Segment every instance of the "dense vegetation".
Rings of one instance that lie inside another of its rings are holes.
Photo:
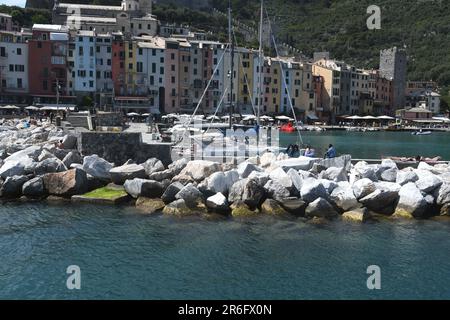
[[[366,68],[377,67],[379,62],[379,50],[393,46],[406,47],[408,54],[408,78],[412,80],[436,80],[443,86],[450,86],[450,1],[434,0],[379,0],[375,1],[381,9],[381,30],[367,30],[366,21],[369,16],[366,12],[368,6],[374,4],[373,0],[264,0],[270,18],[275,27],[276,38],[292,45],[299,49],[305,54],[311,56],[314,51],[329,51],[333,57]],[[179,6],[162,4],[165,0],[159,0],[154,9],[154,13],[163,21],[183,23],[212,32],[220,40],[226,39],[226,20],[211,16],[211,11],[196,11]],[[259,18],[259,0],[231,0],[235,17],[248,24],[256,26]],[[51,0],[28,0],[27,6],[46,8],[51,7]],[[228,0],[210,0],[211,6],[226,12],[228,5]],[[99,4],[118,4],[121,0],[93,0]],[[40,13],[34,13],[32,18],[41,20]],[[70,0],[82,3],[91,2],[86,0]],[[172,0],[170,1],[186,3],[190,1]],[[27,17],[22,19],[31,20]],[[1,6],[0,11],[4,11]]]

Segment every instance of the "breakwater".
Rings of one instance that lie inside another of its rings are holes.
[[[230,165],[210,161],[181,159],[167,165],[155,156],[146,160],[130,159],[124,163],[112,163],[95,154],[81,154],[77,148],[77,138],[47,124],[29,128],[21,128],[19,124],[1,132],[2,141],[0,175],[2,179],[0,191],[2,200],[59,198],[77,201],[116,203],[130,202],[147,214],[161,213],[174,216],[239,217],[249,217],[262,214],[300,218],[315,221],[325,219],[345,219],[360,222],[387,217],[423,219],[438,215],[450,215],[450,168],[446,163],[432,166],[422,162],[415,168],[408,167],[400,170],[395,162],[385,159],[379,165],[362,162],[351,164],[349,155],[329,160],[304,158],[290,159],[284,154],[264,153],[261,157],[251,158],[235,167]]]

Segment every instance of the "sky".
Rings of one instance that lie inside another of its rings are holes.
[[[25,6],[26,0],[0,0],[0,4],[13,5],[23,7]]]

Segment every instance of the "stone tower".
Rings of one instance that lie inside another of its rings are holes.
[[[140,9],[143,14],[152,14],[152,0],[139,0],[140,5]]]
[[[405,96],[406,85],[407,63],[407,56],[405,50],[396,47],[380,51],[380,73],[381,77],[392,80],[392,107],[395,109],[404,108],[406,103]]]

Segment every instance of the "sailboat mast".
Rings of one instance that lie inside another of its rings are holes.
[[[257,108],[257,120],[258,128],[260,125],[260,111],[262,103],[262,87],[263,65],[263,46],[262,42],[263,22],[263,0],[261,0],[260,16],[259,37],[259,54],[258,59],[259,76],[258,80],[259,80],[257,93],[258,91]]]
[[[232,32],[232,25],[231,4],[231,0],[229,0],[228,16],[229,22],[228,20],[229,25],[228,25],[230,49],[230,98],[229,119],[229,125],[230,129],[232,129],[233,119],[232,121],[234,111],[233,104],[233,88],[234,64],[234,44]]]

